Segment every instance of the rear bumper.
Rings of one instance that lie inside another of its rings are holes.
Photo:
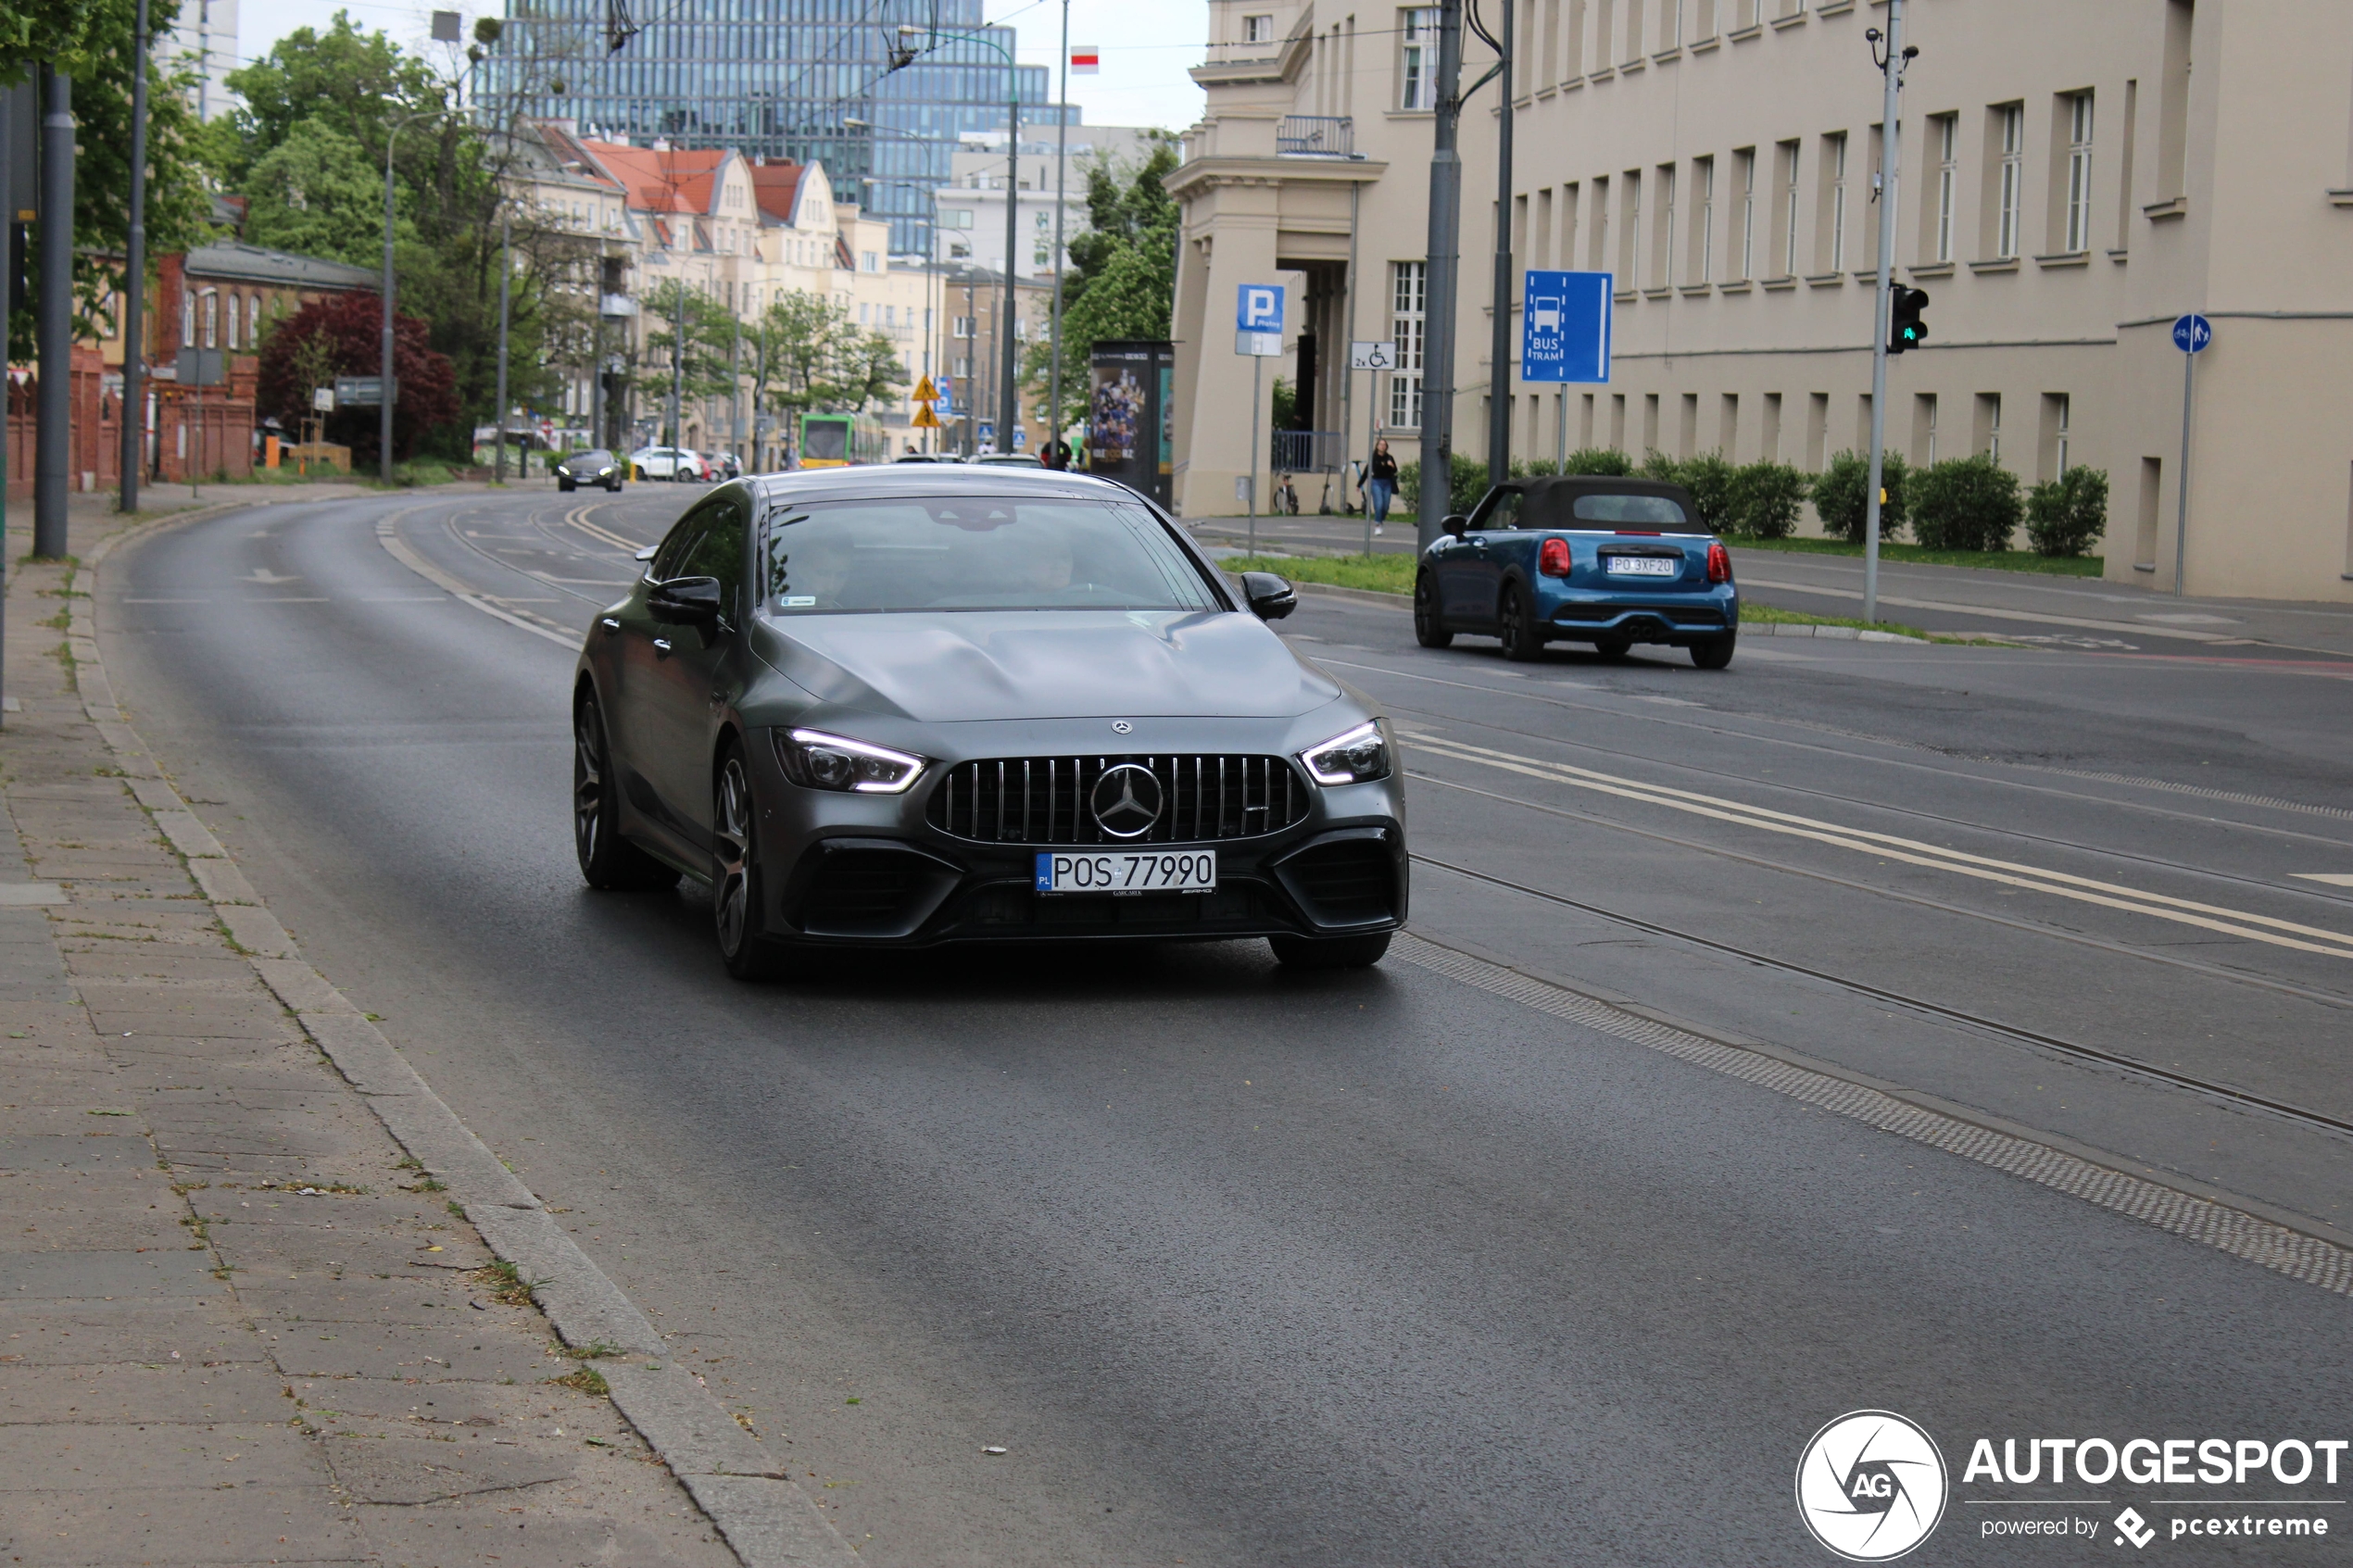
[[[1621,638],[1636,643],[1684,646],[1736,632],[1739,621],[1737,595],[1729,586],[1701,594],[1618,595],[1588,593],[1562,598],[1543,608],[1546,635],[1554,640],[1581,641]]]

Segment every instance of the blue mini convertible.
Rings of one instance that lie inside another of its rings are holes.
[[[1511,660],[1534,660],[1547,641],[1590,642],[1603,658],[1622,658],[1636,642],[1686,647],[1700,669],[1724,670],[1734,655],[1739,602],[1727,548],[1698,522],[1692,496],[1681,485],[1626,477],[1563,476],[1520,479],[1491,488],[1469,515],[1446,518],[1446,533],[1428,549],[1417,570],[1414,596],[1415,628],[1420,646],[1443,649],[1458,633],[1498,636]]]

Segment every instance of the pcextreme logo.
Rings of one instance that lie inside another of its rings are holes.
[[[1925,1430],[1901,1414],[1867,1409],[1840,1416],[1818,1430],[1803,1449],[1795,1478],[1796,1500],[1806,1525],[1823,1547],[1843,1559],[1861,1562],[1889,1562],[1909,1552],[1933,1533],[1944,1512],[1949,1491],[1946,1469],[1939,1449]]]

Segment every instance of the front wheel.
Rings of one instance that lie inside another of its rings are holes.
[[[1439,612],[1434,574],[1425,569],[1416,574],[1413,596],[1414,626],[1417,643],[1425,648],[1442,649],[1451,646],[1454,634],[1442,627]]]
[[[575,487],[573,482],[566,480],[559,483],[560,493],[572,493]]]
[[[575,706],[575,751],[573,775],[573,802],[576,856],[584,878],[592,888],[609,891],[648,890],[675,886],[680,873],[624,839],[618,831],[619,798],[613,779],[609,738],[596,695],[585,688]]]
[[[776,946],[761,933],[763,878],[756,844],[756,804],[740,746],[729,745],[714,781],[712,867],[711,878],[715,934],[723,960],[729,973],[739,981],[769,978],[778,971]]]
[[[1382,933],[1340,937],[1272,936],[1268,940],[1276,960],[1286,968],[1304,970],[1345,970],[1367,968],[1378,962],[1390,946],[1391,933]]]
[[[1692,662],[1699,670],[1720,671],[1728,667],[1734,655],[1737,632],[1728,632],[1723,634],[1694,643],[1689,647]]]
[[[1505,583],[1498,608],[1499,634],[1506,659],[1516,662],[1533,661],[1541,658],[1545,640],[1529,605],[1526,588],[1516,582]]]

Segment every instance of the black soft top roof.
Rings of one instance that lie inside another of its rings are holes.
[[[1689,489],[1679,483],[1629,476],[1591,475],[1546,475],[1515,479],[1491,489],[1475,510],[1475,516],[1491,510],[1494,495],[1503,491],[1519,491],[1528,496],[1525,515],[1537,520],[1533,525],[1543,528],[1597,527],[1573,520],[1572,509],[1578,497],[1594,495],[1655,496],[1672,500],[1680,506],[1690,529],[1704,532],[1695,500]]]

